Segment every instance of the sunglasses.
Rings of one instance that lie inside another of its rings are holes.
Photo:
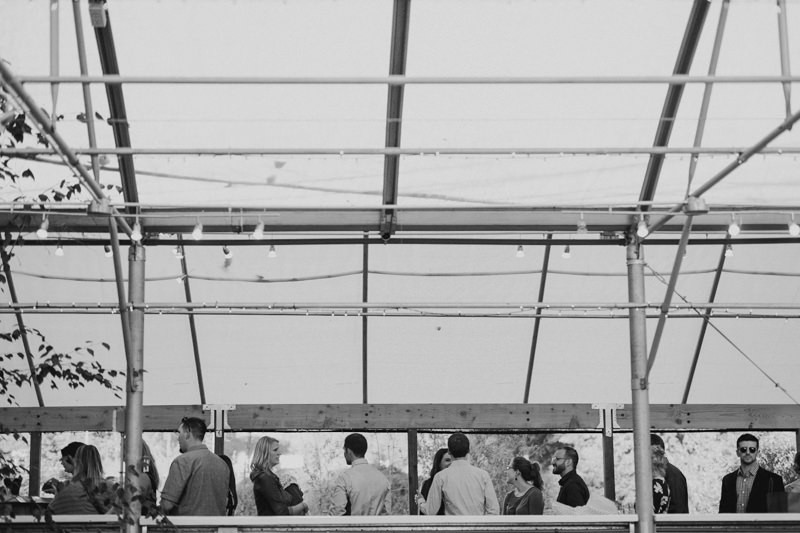
[[[739,452],[743,454],[748,452],[752,454],[756,452],[759,449],[756,447],[739,447]]]

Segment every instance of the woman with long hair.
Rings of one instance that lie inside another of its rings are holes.
[[[420,492],[426,500],[434,477],[437,473],[449,467],[453,459],[446,448],[440,448],[434,455],[432,466],[429,477],[423,482]],[[445,515],[444,502],[443,501],[436,515]]]
[[[655,514],[663,514],[667,513],[671,496],[669,486],[666,482],[666,470],[668,461],[663,450],[654,445],[651,449],[652,475],[653,477],[653,506]]]
[[[250,478],[253,483],[253,490],[258,516],[281,515],[302,515],[308,513],[308,505],[301,500],[296,503],[292,495],[283,487],[279,477],[272,469],[280,463],[280,448],[278,440],[264,435],[256,444],[251,461],[251,471]]]
[[[84,445],[77,449],[74,460],[74,467],[72,480],[60,490],[48,507],[53,514],[103,514],[108,510],[111,504],[111,494],[105,482],[102,464],[98,450],[92,445]]]
[[[538,463],[532,463],[525,458],[519,456],[514,458],[507,468],[507,483],[513,486],[513,490],[508,492],[504,500],[502,514],[507,515],[543,515],[544,503],[542,492],[542,478],[540,472],[540,467]]]

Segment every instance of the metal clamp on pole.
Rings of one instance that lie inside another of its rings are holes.
[[[612,436],[613,429],[619,429],[620,427],[617,421],[616,414],[616,410],[624,408],[624,404],[618,403],[596,403],[591,405],[593,409],[597,409],[599,417],[598,429],[603,429],[604,435],[608,437]]]
[[[227,411],[233,410],[237,409],[235,404],[203,404],[203,411],[210,411],[209,420],[207,427],[208,430],[215,430],[215,437],[222,437],[225,430],[232,430],[227,421]]]

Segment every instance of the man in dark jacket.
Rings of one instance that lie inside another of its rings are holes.
[[[588,502],[590,494],[587,486],[582,478],[578,475],[576,470],[579,459],[577,451],[573,447],[566,446],[558,449],[555,453],[552,460],[553,473],[562,477],[559,481],[561,487],[557,498],[557,502],[574,507],[584,506]]]
[[[740,460],[740,465],[737,470],[726,475],[722,478],[721,497],[719,507],[719,513],[767,513],[767,494],[777,492],[785,492],[782,477],[759,466],[757,460],[759,445],[758,439],[753,434],[743,434],[737,440],[737,455]]]
[[[684,514],[689,513],[687,481],[683,473],[669,461],[666,468],[665,481],[669,488],[670,492],[670,499],[667,511],[668,514]],[[651,448],[658,449],[665,454],[665,447],[663,439],[659,435],[651,434]]]

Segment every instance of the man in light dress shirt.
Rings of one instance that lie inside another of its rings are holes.
[[[390,488],[389,480],[374,466],[369,464],[364,457],[368,447],[366,438],[362,434],[355,433],[347,436],[344,442],[344,457],[350,468],[339,475],[336,481],[332,498],[333,502],[328,515],[387,515],[390,511],[390,502],[389,498]]]
[[[448,440],[448,450],[453,459],[451,465],[446,469],[439,472],[435,475],[426,501],[418,494],[417,501],[422,512],[429,515],[436,515],[443,500],[445,505],[445,515],[498,515],[500,510],[496,494],[489,474],[485,471],[470,464],[467,459],[470,444],[467,436],[462,433],[453,433]]]

